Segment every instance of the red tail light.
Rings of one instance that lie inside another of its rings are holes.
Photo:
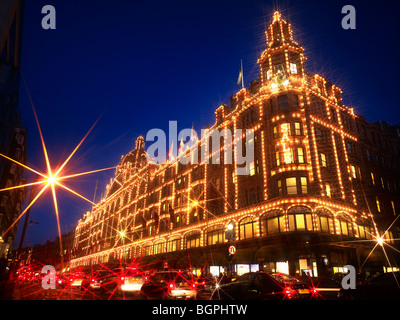
[[[286,287],[283,292],[284,292],[285,296],[286,297],[290,299],[294,297],[295,297],[296,293],[296,291],[289,287]]]
[[[174,283],[170,283],[169,285],[169,289],[175,289],[175,287]]]
[[[192,285],[193,288],[196,288],[196,284],[194,282]]]

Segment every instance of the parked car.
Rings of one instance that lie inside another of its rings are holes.
[[[251,272],[242,275],[230,283],[221,285],[213,292],[211,298],[214,300],[272,300],[295,299],[299,298],[297,292],[289,286],[285,286],[285,284],[279,282],[266,273],[262,272]]]
[[[224,275],[220,277],[210,278],[208,278],[204,285],[204,290],[207,291],[212,292],[220,287],[221,285],[230,283],[231,282],[236,279],[233,277],[225,275]]]
[[[360,285],[356,285],[356,289],[341,289],[339,293],[339,299],[360,300],[368,299],[379,300],[400,300],[400,272],[389,272],[377,276],[371,279],[367,283]]]
[[[269,275],[277,281],[282,284],[286,287],[290,287],[297,292],[299,299],[317,299],[321,297],[317,290],[314,286],[308,284],[301,279],[296,277],[293,277],[289,275],[281,273],[269,273]]]
[[[157,299],[161,300],[168,299],[197,299],[197,290],[195,280],[187,274],[177,271],[159,271],[149,277],[149,279],[145,282],[141,288],[142,297],[146,299]]]
[[[311,288],[313,288],[314,293],[317,298],[324,299],[337,299],[340,291],[342,287],[340,283],[332,278],[325,276],[319,277],[305,277],[301,279]]]

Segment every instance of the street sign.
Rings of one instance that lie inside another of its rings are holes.
[[[228,250],[229,254],[234,255],[235,255],[237,250],[235,246],[234,245],[230,245],[232,246],[229,246]]]

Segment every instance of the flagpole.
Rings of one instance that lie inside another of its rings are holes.
[[[243,89],[244,87],[243,71],[243,69],[242,60],[241,58],[241,63],[239,75],[237,83],[237,85],[240,85],[240,83]]]
[[[244,80],[243,71],[242,58],[241,60],[241,68],[242,78],[241,76],[242,80],[241,78],[242,82],[242,88],[244,88]]]

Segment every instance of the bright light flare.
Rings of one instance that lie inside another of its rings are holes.
[[[35,173],[43,178],[42,180],[31,183],[14,186],[3,189],[0,189],[0,192],[20,188],[24,188],[28,186],[41,186],[40,190],[34,198],[22,212],[14,221],[7,230],[5,230],[1,236],[3,239],[7,233],[8,233],[27,211],[50,186],[51,190],[57,222],[58,232],[60,243],[60,255],[63,262],[62,255],[61,232],[59,212],[56,193],[56,187],[60,187],[85,200],[94,205],[94,203],[73,190],[60,183],[60,181],[70,178],[84,175],[116,168],[112,167],[67,175],[62,177],[61,172],[82,144],[92,130],[99,119],[98,118],[89,130],[59,168],[55,171],[52,169],[44,139],[36,111],[29,93],[28,94],[29,97],[38,129],[47,169],[47,175],[32,168],[9,157],[0,153],[0,156],[11,161],[28,170]]]

